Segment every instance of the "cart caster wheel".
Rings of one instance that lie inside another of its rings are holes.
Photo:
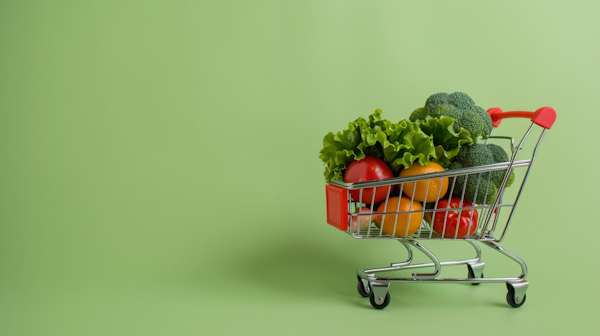
[[[472,265],[467,264],[468,270],[468,278],[479,278],[475,276],[473,269],[471,266]],[[482,283],[478,282],[473,282],[470,284],[475,285],[479,285]],[[484,275],[482,271],[480,278],[484,278]]]
[[[508,292],[506,298],[507,302],[511,307],[516,308],[520,307],[525,303],[526,299],[526,293],[525,295],[524,293],[522,298],[515,298],[515,292],[513,287],[511,286],[507,286],[508,288]]]
[[[359,276],[357,287],[358,293],[363,297],[369,297],[371,293],[371,290],[370,285],[367,285],[367,287],[365,290],[365,286],[364,286],[362,281]]]
[[[376,300],[375,296],[373,292],[371,292],[370,298],[370,302],[373,307],[377,309],[383,309],[389,305],[391,299],[390,296],[389,292],[387,293],[381,304],[377,303]]]
[[[475,275],[474,275],[472,270],[469,266],[468,277],[469,278],[475,278]],[[471,285],[478,285],[482,284],[478,282],[475,282],[471,283]],[[481,275],[481,278],[485,277],[484,276],[483,272]]]

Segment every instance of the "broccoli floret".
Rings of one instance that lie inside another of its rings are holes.
[[[409,118],[410,121],[415,122],[416,120],[420,120],[425,121],[427,116],[428,116],[427,111],[423,108],[419,108],[412,112],[412,113]]]
[[[449,93],[437,93],[430,96],[426,101],[425,106],[414,111],[408,119],[413,122],[417,120],[426,120],[427,116],[438,118],[441,116],[447,116],[455,119],[454,130],[458,133],[462,127],[470,132],[475,138],[481,136],[488,136],[493,128],[491,118],[484,109],[476,105],[474,101],[465,93],[459,92]]]
[[[465,199],[478,204],[492,204],[502,183],[506,170],[500,170],[496,171],[469,175],[465,180],[465,176],[457,176],[453,191],[453,196],[461,197],[464,188],[464,195]],[[475,144],[471,146],[461,148],[453,163],[450,165],[449,169],[458,169],[485,165],[504,162],[508,162],[508,156],[502,147],[494,144]],[[511,172],[507,185],[510,186],[515,178],[514,172]]]
[[[505,162],[509,161],[508,155],[504,149],[497,145],[489,144],[488,147],[493,159],[495,163]],[[496,171],[492,173],[495,174],[495,178],[500,180],[500,183],[504,177],[505,171]],[[507,182],[507,187],[510,187],[514,181],[515,178],[514,171],[511,173]]]

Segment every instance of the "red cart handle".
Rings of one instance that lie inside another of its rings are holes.
[[[504,118],[529,118],[533,122],[538,125],[547,129],[550,129],[556,119],[556,114],[555,110],[551,107],[542,107],[538,109],[534,112],[520,111],[516,111],[504,112],[499,108],[491,108],[487,110],[492,120],[492,124],[494,127],[498,127]]]

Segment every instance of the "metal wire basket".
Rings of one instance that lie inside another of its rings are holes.
[[[556,118],[555,109],[544,107],[534,112],[518,111],[504,112],[498,108],[488,110],[494,127],[498,127],[502,119],[518,117],[531,119],[532,123],[516,147],[512,137],[490,135],[485,142],[495,139],[510,140],[511,155],[508,162],[374,181],[350,183],[334,180],[326,186],[327,210],[327,222],[355,238],[364,239],[394,239],[402,243],[408,253],[407,261],[393,263],[388,267],[357,270],[359,294],[369,298],[374,308],[383,309],[390,303],[389,284],[394,281],[431,282],[447,281],[477,284],[484,282],[505,282],[508,288],[507,301],[511,307],[521,307],[525,301],[528,284],[526,280],[527,266],[522,259],[498,245],[505,237],[530,172],[540,144],[546,130],[551,128]],[[486,278],[482,275],[485,263],[481,261],[481,250],[477,242],[492,248],[519,264],[523,272],[519,276],[498,278]],[[474,258],[441,262],[433,253],[421,244],[422,240],[440,240],[465,241],[475,249],[476,254]],[[525,160],[515,160],[526,139],[536,125],[541,126],[542,130],[530,158]],[[376,277],[375,273],[434,266],[434,271],[429,273],[414,273],[409,278]],[[469,275],[465,278],[439,278],[441,266],[467,265]],[[504,194],[514,173],[522,177],[515,195]],[[428,256],[432,262],[417,264],[412,263],[412,247]],[[376,190],[387,192],[384,201],[374,203]],[[499,186],[491,184],[492,176],[501,176],[502,181]],[[426,193],[418,199],[416,195],[417,186]],[[363,195],[372,195],[373,199],[365,202]],[[490,193],[490,188],[496,188],[496,193]],[[447,183],[447,190],[441,187]]]

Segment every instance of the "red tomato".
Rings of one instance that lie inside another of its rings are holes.
[[[476,231],[478,218],[478,213],[476,209],[470,209],[466,210],[437,211],[433,213],[433,230],[439,234],[446,238],[455,238],[453,237],[461,238],[470,237]],[[436,209],[471,207],[474,205],[470,202],[465,200],[461,203],[459,197],[452,197],[449,203],[447,198],[439,201]],[[460,223],[457,225],[459,214],[460,212]],[[444,221],[446,221],[446,226],[444,232]],[[467,235],[467,230],[469,231]]]
[[[382,160],[376,157],[366,156],[364,159],[351,162],[346,169],[344,176],[344,182],[348,183],[352,183],[385,179],[395,177],[389,166]],[[382,202],[394,188],[396,186],[382,186],[384,187],[370,188],[364,188],[362,192],[362,198],[360,198],[360,189],[350,191],[353,200],[367,204]],[[373,191],[375,188],[375,198],[373,202]]]

